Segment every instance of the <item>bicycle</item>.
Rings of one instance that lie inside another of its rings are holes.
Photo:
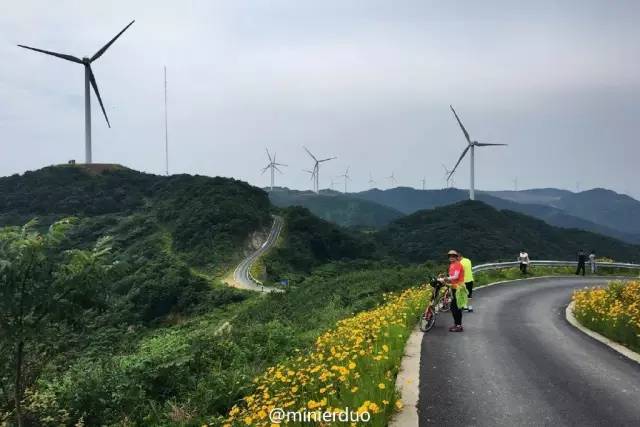
[[[423,332],[427,332],[432,329],[435,324],[437,314],[442,311],[445,312],[450,310],[451,303],[452,299],[451,294],[451,289],[443,283],[433,276],[429,282],[429,283],[433,288],[431,301],[420,318],[420,330]],[[440,295],[442,287],[446,287],[444,293]]]

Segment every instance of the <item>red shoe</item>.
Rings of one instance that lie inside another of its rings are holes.
[[[449,328],[449,331],[452,332],[463,332],[463,327],[460,325],[456,325],[458,326],[453,326]]]

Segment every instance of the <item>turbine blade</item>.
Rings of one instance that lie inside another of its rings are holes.
[[[309,155],[313,160],[317,162],[317,160],[315,156],[304,146],[303,147],[304,149]]]
[[[318,160],[319,163],[324,162],[335,159],[337,159],[337,157],[329,157],[331,158],[327,158],[320,160]]]
[[[273,162],[272,158],[269,152],[268,148],[266,148],[266,152],[268,156],[270,162]]]
[[[274,165],[275,166],[273,166],[275,170],[279,172],[280,174],[284,174],[283,173],[278,167]]]
[[[450,104],[450,107],[460,127],[463,132],[468,143],[468,144],[472,144],[471,143],[470,137],[467,131],[463,125],[456,112],[452,106]]]
[[[478,146],[506,146],[509,144],[505,144],[487,143],[477,143],[476,141],[475,145]]]
[[[109,128],[111,127],[110,124],[107,114],[104,107],[103,102],[100,95],[95,77],[92,70],[90,66],[88,66],[89,70],[89,74],[90,82],[98,99],[101,108]]]
[[[270,165],[266,166],[266,167],[262,169],[261,175],[262,175],[269,169]]]
[[[103,55],[108,48],[135,22],[135,20],[133,20],[111,40],[99,50],[90,58],[90,62],[92,62],[96,60]]]
[[[50,55],[63,59],[73,62],[82,64],[82,60],[74,56],[65,54],[58,53],[31,47],[18,44],[19,47],[31,50]]]
[[[461,162],[464,157],[468,151],[470,147],[471,146],[467,146],[463,151],[456,164],[452,171],[449,174],[449,178],[451,177],[456,170],[458,166]]]
[[[275,166],[283,166],[287,167],[288,165],[286,164],[274,163]]]

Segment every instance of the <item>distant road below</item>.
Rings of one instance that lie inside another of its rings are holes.
[[[450,333],[447,328],[451,322],[450,314],[443,314],[433,329],[423,337],[420,368],[419,425],[528,426],[640,426],[640,364],[628,359],[570,325],[564,314],[574,289],[601,284],[608,278],[573,278],[543,278],[491,286],[474,292],[474,312],[463,316],[464,333]]]
[[[275,245],[282,230],[284,222],[281,216],[274,216],[274,221],[269,234],[265,242],[255,251],[247,257],[238,265],[234,271],[233,276],[234,285],[239,288],[260,292],[267,292],[280,291],[277,289],[263,286],[254,282],[250,276],[250,271],[253,264],[256,260],[272,247]]]

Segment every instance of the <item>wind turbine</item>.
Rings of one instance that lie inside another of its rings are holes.
[[[346,195],[347,191],[347,185],[349,180],[351,180],[350,176],[349,175],[349,168],[348,166],[344,174],[343,175],[339,175],[339,177],[344,179],[344,192]]]
[[[275,171],[278,171],[282,175],[282,171],[277,166],[288,166],[285,164],[281,164],[276,162],[276,152],[272,157],[269,152],[266,148],[267,157],[268,155],[269,162],[266,167],[261,170],[263,175],[269,168],[271,174],[270,187],[270,191],[274,191],[273,190],[275,179]]]
[[[375,182],[377,181],[373,180],[371,172],[369,174],[369,178],[368,183],[371,189],[372,187],[373,189],[373,186],[377,183]]]
[[[445,189],[446,188],[448,188],[451,186],[453,186],[453,174],[451,173],[452,171],[447,168],[444,164],[441,164],[445,172],[444,177],[446,185]]]
[[[471,150],[470,169],[470,184],[469,197],[471,201],[475,199],[475,147],[496,146],[505,146],[508,144],[481,143],[471,140],[469,134],[463,125],[456,112],[450,104],[450,107],[468,143],[467,147],[463,151],[451,173],[450,176],[454,173],[460,163],[468,151]]]
[[[313,171],[312,174],[312,178],[315,177],[314,184],[314,191],[319,194],[319,172],[320,164],[338,158],[336,157],[332,157],[318,160],[307,148],[303,146],[305,150],[314,161]]]
[[[310,179],[313,183],[313,190],[315,193],[315,172],[316,171],[312,170],[303,169],[303,172],[305,172],[309,174],[310,175]]]
[[[420,181],[422,185],[422,190],[425,190],[426,179],[424,176]]]
[[[394,175],[394,174],[393,170],[390,176],[385,179],[388,179],[390,182],[391,187],[397,183],[397,181]]]
[[[85,83],[84,87],[85,97],[85,163],[92,164],[91,125],[90,86],[92,86],[97,98],[109,128],[111,127],[105,110],[91,66],[92,63],[102,56],[111,45],[136,21],[134,19],[112,39],[91,57],[84,57],[81,59],[71,55],[49,51],[23,45],[18,45],[19,47],[50,55],[76,63],[84,65]]]

